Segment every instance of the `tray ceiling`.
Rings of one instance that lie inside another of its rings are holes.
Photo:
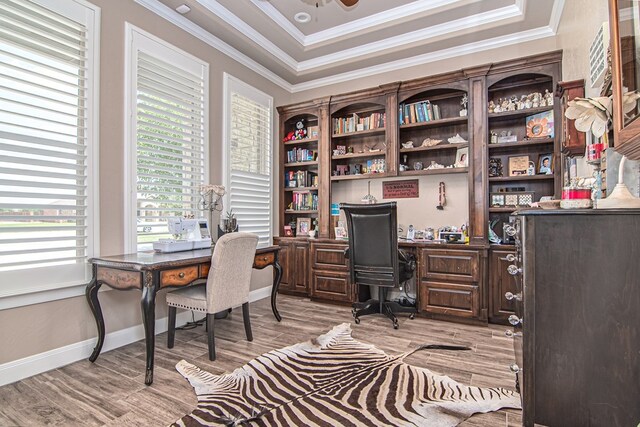
[[[293,92],[386,71],[555,35],[565,0],[361,0],[355,6],[347,8],[336,0],[316,0],[297,0],[134,0],[139,3],[259,72],[276,83]],[[309,13],[311,21],[304,24],[295,21],[294,15],[300,12]],[[191,11],[182,16],[174,9],[183,4],[189,5]]]

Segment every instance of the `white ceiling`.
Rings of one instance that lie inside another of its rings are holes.
[[[372,74],[466,54],[555,35],[565,0],[361,0],[355,6],[347,8],[337,0],[134,0],[233,57],[288,90],[294,92]],[[292,18],[298,12],[308,12],[312,18],[308,24],[300,24]],[[177,13],[174,8],[186,3],[192,10],[183,16]]]

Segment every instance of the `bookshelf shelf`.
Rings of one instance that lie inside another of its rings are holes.
[[[400,153],[408,153],[429,151],[450,150],[456,150],[459,148],[464,148],[470,145],[467,143],[456,143],[452,144],[448,143],[442,143],[436,146],[426,147],[400,148]]]
[[[398,176],[409,176],[432,175],[459,174],[468,173],[468,167],[464,167],[462,168],[447,168],[424,170],[416,170],[400,171]]]
[[[390,176],[386,173],[368,173],[366,174],[349,175],[333,176],[331,177],[331,181],[356,180],[361,179],[365,179],[384,178]]]
[[[316,166],[318,165],[318,161],[306,161],[304,162],[298,162],[286,163],[285,162],[284,167],[288,168],[291,167],[312,166]]]
[[[554,181],[554,175],[518,175],[520,176],[496,177],[490,177],[489,180],[491,182],[502,182],[525,181]]]
[[[489,144],[488,149],[493,152],[504,150],[518,149],[527,147],[531,147],[553,145],[555,139],[549,138],[540,138],[533,140],[522,140],[517,142],[507,143],[501,143]]]
[[[385,132],[385,128],[375,128],[377,129],[372,129],[361,131],[343,133],[337,134],[333,134],[331,138],[335,139],[352,137],[365,136],[374,135],[378,134],[382,134]]]
[[[490,213],[510,213],[515,211],[519,208],[515,207],[490,207],[489,210]]]
[[[289,192],[298,192],[313,191],[317,191],[318,189],[318,187],[286,187],[284,190],[284,191]]]
[[[467,123],[469,117],[463,116],[465,117],[454,117],[435,120],[405,124],[400,125],[400,129],[418,128],[425,127],[431,127]]]
[[[317,138],[307,138],[305,139],[297,140],[287,141],[283,143],[285,146],[292,146],[306,144],[312,143],[316,143],[320,140]]]
[[[381,150],[379,151],[371,152],[357,153],[341,155],[336,156],[332,156],[332,160],[354,159],[357,158],[370,158],[384,156],[385,152]]]
[[[547,106],[543,107],[533,108],[528,109],[511,111],[496,113],[489,113],[488,117],[490,121],[495,120],[506,120],[522,118],[535,114],[543,112],[551,111],[555,108],[552,106]]]
[[[295,215],[310,214],[317,214],[318,212],[318,210],[298,210],[289,209],[285,210],[286,215],[287,214]]]

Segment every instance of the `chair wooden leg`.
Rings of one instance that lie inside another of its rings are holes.
[[[246,335],[248,341],[252,341],[253,339],[250,320],[249,307],[249,303],[247,302],[242,305],[242,307],[244,324]]]
[[[167,343],[167,347],[171,349],[174,347],[175,328],[176,320],[176,314],[177,308],[169,305],[168,310],[168,326]]]
[[[215,314],[211,313],[207,313],[206,319],[207,327],[208,344],[209,356],[209,360],[214,361],[216,358],[215,347],[214,326]]]

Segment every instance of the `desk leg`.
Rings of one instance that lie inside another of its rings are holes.
[[[271,304],[273,313],[279,323],[281,321],[281,317],[277,309],[276,302],[276,298],[282,275],[282,268],[277,258],[276,259],[273,265],[276,273],[272,287],[271,298]]]
[[[153,381],[154,351],[155,345],[155,306],[156,288],[152,272],[146,271],[144,274],[144,286],[142,292],[141,304],[143,323],[145,332],[146,354],[146,362],[145,385],[151,385]]]
[[[95,362],[101,351],[104,342],[105,334],[105,326],[100,304],[98,298],[98,292],[101,285],[96,279],[95,270],[95,266],[93,278],[86,288],[86,297],[91,310],[95,319],[98,333],[98,340],[89,359],[91,362]]]

